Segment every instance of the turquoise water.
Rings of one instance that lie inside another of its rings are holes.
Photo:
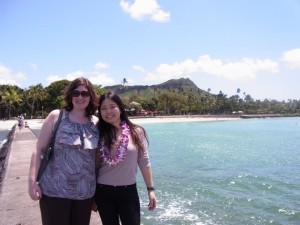
[[[257,119],[219,122],[201,122],[157,124],[147,124],[143,125],[148,132],[150,140],[150,153],[156,190],[156,195],[158,199],[158,208],[153,212],[148,212],[146,208],[148,201],[143,181],[139,174],[139,187],[142,203],[143,225],[185,225],[216,224],[220,225],[263,224],[300,224],[300,118],[278,118],[276,119]]]
[[[246,224],[295,225],[300,225],[300,118],[292,118],[254,119],[248,120],[205,122],[143,124],[148,133],[150,141],[150,148],[149,148],[158,203],[157,209],[153,212],[147,212],[148,198],[141,175],[138,175],[138,186],[141,200],[142,212],[142,225],[242,225]]]

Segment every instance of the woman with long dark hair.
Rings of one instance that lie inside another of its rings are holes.
[[[100,97],[99,104],[99,121],[98,126],[100,137],[100,148],[99,153],[100,167],[98,171],[97,182],[97,186],[95,198],[97,206],[103,225],[119,225],[119,221],[124,225],[140,225],[140,205],[138,193],[136,185],[136,179],[137,167],[139,167],[144,179],[148,193],[149,199],[148,209],[153,211],[156,207],[156,197],[154,191],[154,187],[150,162],[148,152],[148,140],[146,132],[144,128],[131,122],[127,116],[125,110],[122,100],[116,93],[108,92]]]

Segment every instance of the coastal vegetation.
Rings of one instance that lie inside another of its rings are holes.
[[[280,101],[273,99],[256,100],[238,88],[235,95],[229,96],[220,90],[218,94],[212,94],[210,87],[206,90],[200,89],[189,78],[173,79],[157,85],[141,85],[129,86],[126,78],[124,78],[119,85],[102,87],[101,85],[95,85],[94,87],[99,95],[107,91],[113,91],[117,93],[122,97],[129,114],[133,115],[218,115],[262,114],[279,114],[283,116],[300,116],[300,100],[290,99],[287,101]],[[63,107],[63,90],[69,82],[68,80],[61,80],[52,83],[44,88],[42,84],[32,85],[27,89],[23,89],[15,85],[0,85],[0,119],[6,119],[16,117],[22,114],[27,118],[44,118],[52,109]]]

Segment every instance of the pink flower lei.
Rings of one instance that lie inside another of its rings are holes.
[[[120,141],[117,147],[118,150],[115,156],[111,156],[110,152],[107,146],[104,142],[104,140],[101,141],[100,154],[100,158],[106,163],[110,166],[116,166],[117,164],[125,159],[127,154],[127,150],[129,139],[130,130],[128,125],[127,125],[125,121],[123,121],[120,123],[121,129],[122,127],[122,132]]]

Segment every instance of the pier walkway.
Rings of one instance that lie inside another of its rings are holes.
[[[35,148],[37,139],[30,129],[24,128],[20,131],[16,128],[13,140],[10,147],[6,161],[6,169],[3,181],[2,182],[0,192],[0,225],[42,225],[41,221],[38,201],[32,201],[27,192],[28,188],[28,176],[32,150]],[[102,224],[98,214],[92,211],[91,225],[100,225]]]

